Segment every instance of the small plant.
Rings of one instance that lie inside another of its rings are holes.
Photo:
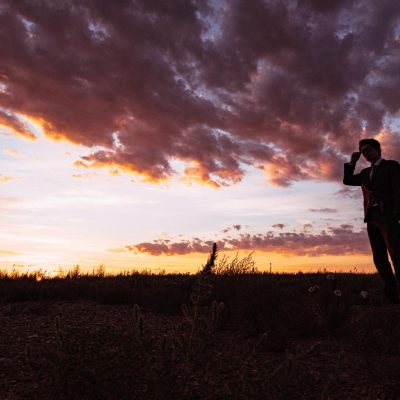
[[[67,279],[78,279],[81,275],[81,270],[79,265],[76,265],[74,268],[69,271],[68,272],[66,276]]]
[[[26,344],[25,351],[26,359],[27,363],[32,371],[36,371],[37,369],[37,367],[35,363],[33,362],[31,353],[31,349],[29,344],[30,343]]]
[[[102,264],[98,266],[98,268],[94,271],[93,272],[93,276],[99,277],[100,278],[104,278],[106,275],[106,270],[104,265]]]
[[[223,302],[219,302],[215,299],[212,304],[211,309],[210,317],[208,322],[209,330],[213,332],[214,331],[219,328],[219,327],[221,323],[221,318],[224,308],[224,304]]]
[[[224,255],[220,262],[215,266],[214,271],[215,274],[224,275],[229,275],[252,274],[259,273],[258,269],[255,266],[255,262],[252,258],[253,250],[249,255],[245,257],[240,260],[238,256],[238,251],[235,257],[231,262],[228,256]]]
[[[215,243],[213,243],[213,245],[211,253],[205,265],[203,266],[201,271],[200,272],[201,275],[208,275],[212,273],[213,272],[213,268],[215,264],[215,261],[218,255],[218,251],[217,244]]]
[[[320,281],[321,287],[320,289],[318,285],[314,285],[308,288],[308,292],[313,294],[312,298],[311,311],[314,316],[317,327],[320,333],[330,335],[335,334],[339,327],[341,327],[346,320],[349,310],[348,297],[342,289],[338,288],[339,280],[332,274],[326,275],[326,280]]]
[[[138,304],[134,304],[133,311],[133,325],[136,338],[137,337],[143,337],[143,316],[141,312],[140,308]]]
[[[319,289],[319,285],[312,285],[314,286],[310,286],[308,290],[309,293],[314,293]]]

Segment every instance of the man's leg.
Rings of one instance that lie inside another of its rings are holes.
[[[367,223],[367,230],[373,256],[373,260],[377,270],[384,282],[384,292],[386,297],[392,302],[396,302],[398,296],[397,294],[396,281],[388,257],[388,253],[382,230],[385,231],[377,221],[371,221]]]
[[[396,275],[398,281],[400,284],[400,226],[399,221],[393,218],[387,217],[387,221],[385,225],[384,236],[385,241]]]

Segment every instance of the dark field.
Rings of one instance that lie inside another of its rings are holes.
[[[0,399],[108,399],[375,399],[400,399],[400,306],[385,304],[382,297],[380,278],[376,275],[354,274],[266,274],[235,271],[192,275],[157,275],[135,273],[106,278],[102,273],[83,276],[77,270],[64,278],[46,279],[40,274],[16,277],[0,276]]]

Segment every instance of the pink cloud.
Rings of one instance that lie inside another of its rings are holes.
[[[366,254],[370,252],[367,235],[364,230],[356,231],[351,224],[342,224],[335,227],[330,227],[317,233],[312,233],[305,231],[298,233],[294,231],[276,233],[269,231],[265,233],[253,234],[242,233],[236,238],[227,237],[217,241],[220,250],[248,250],[272,252],[288,255],[307,256],[337,255]],[[209,252],[213,242],[212,240],[207,241],[196,238],[187,240],[177,241],[158,239],[151,242],[145,242],[127,246],[126,247],[129,251],[140,253],[146,253],[157,256],[162,255],[173,255],[177,254],[182,255],[196,252],[205,253]]]
[[[232,230],[237,230],[238,232],[241,228],[242,230],[242,225],[238,224],[236,224],[229,227],[225,228],[220,231],[224,233],[225,233]]]
[[[272,227],[280,229],[283,229],[285,226],[285,224],[279,223],[272,225]]]
[[[319,213],[334,213],[338,212],[338,210],[333,208],[325,208],[315,209],[313,208],[308,211]]]

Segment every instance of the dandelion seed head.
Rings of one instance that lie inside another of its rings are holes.
[[[327,276],[327,280],[334,280],[334,275],[332,274],[328,274]]]
[[[335,296],[340,297],[342,294],[341,290],[337,289],[333,292]]]
[[[361,297],[365,298],[364,299],[368,297],[368,292],[364,290],[360,292]]]
[[[310,286],[308,290],[308,292],[312,293],[316,291],[318,288],[319,290],[319,285],[312,285],[314,286]]]

